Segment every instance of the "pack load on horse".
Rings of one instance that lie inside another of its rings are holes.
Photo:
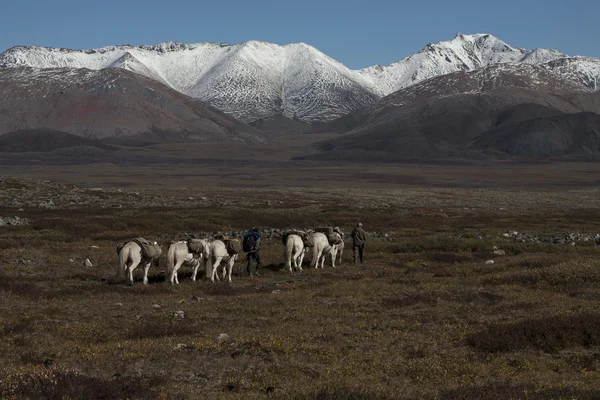
[[[293,234],[294,235],[296,235],[300,237],[303,243],[304,247],[313,247],[314,242],[312,237],[308,232],[299,230],[291,229],[281,234],[282,240],[282,245],[286,245],[289,236]]]
[[[231,238],[229,239],[225,239],[224,242],[227,251],[230,256],[237,255],[241,253],[242,251],[242,246],[239,239],[235,238]]]
[[[142,253],[143,258],[156,259],[162,254],[162,250],[160,246],[155,242],[150,241],[142,237],[137,237],[139,238],[134,238],[126,241],[116,247],[117,255],[121,252],[122,248],[127,244],[131,242],[134,242],[140,246]]]
[[[222,241],[225,245],[227,252],[230,256],[239,255],[242,251],[242,246],[239,239],[234,237],[229,237],[231,236],[220,234],[214,235],[214,239]]]
[[[204,245],[205,241],[201,239],[190,239],[188,240],[187,241],[187,245],[189,253],[193,254],[195,258],[199,258],[199,256],[203,253],[204,249]]]
[[[342,242],[343,244],[343,238],[342,240],[341,235],[335,232],[333,232],[329,234],[328,233],[327,238],[330,245],[331,246],[340,245]]]
[[[319,232],[324,234],[327,238],[330,246],[340,245],[343,241],[341,231],[336,227],[320,227],[315,229],[315,232]]]

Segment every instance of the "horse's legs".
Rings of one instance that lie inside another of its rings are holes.
[[[342,264],[343,247],[341,248],[339,248],[338,251],[339,257],[338,261],[338,265],[341,266]]]
[[[128,265],[126,262],[123,266],[123,274],[125,281],[128,281]]]
[[[318,250],[316,253],[316,258],[315,269],[319,268],[319,261],[321,260],[322,256],[322,250]],[[322,266],[321,267],[322,269]]]
[[[174,271],[174,279],[176,284],[179,284],[178,277],[178,271],[181,267],[184,262],[184,260],[180,260],[175,266]]]
[[[297,267],[299,271],[301,271],[303,270],[302,267],[303,260],[305,253],[304,249],[302,250],[301,250],[297,258]]]
[[[181,266],[183,262],[183,260],[177,260],[177,261],[173,267],[173,269],[170,276],[169,281],[171,284],[178,283],[178,270]]]
[[[310,265],[311,267],[314,266],[314,268],[318,268],[318,250],[316,244],[315,244],[312,249],[312,257]]]
[[[194,264],[192,278],[193,281],[196,281],[197,272],[201,263],[202,256],[199,257],[201,258],[195,259],[194,260]]]
[[[291,273],[294,271],[292,270],[297,270],[297,254],[292,253],[290,262],[289,263],[289,272]]]
[[[320,256],[321,268],[322,269],[324,268],[324,264],[326,256],[326,255],[323,251]]]
[[[221,280],[220,279],[217,272],[218,267],[223,257],[224,256],[216,256],[213,264],[212,271],[211,281],[214,282],[216,276],[217,280]]]
[[[284,263],[284,267],[288,267],[287,268],[291,273],[291,269],[292,269],[290,256],[288,255],[287,242],[285,246],[284,245],[283,255]]]
[[[148,283],[148,272],[151,265],[151,261],[144,266],[144,273],[143,284],[147,285]]]
[[[336,268],[335,263],[337,255],[337,250],[336,248],[332,248],[330,252],[331,253],[331,257],[332,267],[335,268]]]
[[[224,281],[227,275],[227,272],[228,262],[224,262],[226,263],[223,263],[223,267],[222,278]],[[231,260],[231,257],[230,258]]]
[[[127,282],[131,285],[133,285],[134,280],[133,279],[133,270],[137,267],[140,262],[140,260],[132,260],[131,264],[127,267],[128,278],[129,282]]]
[[[296,267],[296,262],[295,260],[296,256],[293,252],[293,248],[291,254],[287,254],[286,252],[286,266],[287,266],[290,273],[292,273],[294,268]]]
[[[232,272],[233,266],[235,262],[236,257],[235,256],[231,256],[226,265],[224,268],[223,281],[225,278],[225,267],[227,267],[227,272],[229,284],[230,283],[232,282]]]

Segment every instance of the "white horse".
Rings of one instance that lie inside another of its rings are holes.
[[[313,249],[312,257],[311,266],[315,268],[319,268],[319,263],[321,268],[323,268],[326,255],[331,255],[332,268],[336,268],[335,263],[338,249],[339,245],[335,245],[331,246],[327,237],[324,233],[317,232],[312,235]],[[339,241],[343,242],[340,235],[336,232],[331,234],[335,237],[339,238]]]
[[[182,265],[191,266],[193,269],[192,280],[196,282],[196,277],[198,269],[203,259],[203,254],[200,253],[199,257],[195,257],[189,250],[188,245],[186,241],[178,241],[170,245],[167,254],[167,272],[164,280],[172,284],[174,283],[179,284],[177,272]]]
[[[338,245],[337,246],[337,255],[340,257],[336,257],[336,261],[340,267],[342,264],[342,258],[343,252],[345,245],[343,240],[345,236],[343,232],[340,228],[336,227],[335,226],[334,230],[340,237],[342,239],[340,244]]]
[[[208,241],[204,248],[203,257],[206,267],[206,271],[211,274],[211,281],[214,282],[215,278],[220,281],[217,270],[221,262],[224,262],[223,269],[223,280],[228,274],[228,281],[231,282],[232,271],[234,263],[238,258],[238,254],[229,255],[223,241],[219,240]]]
[[[134,241],[130,241],[121,246],[117,246],[118,261],[119,261],[117,269],[117,279],[121,281],[125,278],[126,271],[128,282],[131,286],[133,283],[133,270],[139,265],[144,265],[144,274],[143,283],[148,285],[148,270],[153,262],[157,267],[159,263],[160,252],[157,257],[149,258],[143,255],[142,249],[139,244]]]
[[[285,266],[290,270],[288,271],[293,272],[292,265],[295,270],[302,271],[302,262],[304,257],[305,251],[304,243],[302,239],[299,235],[293,234],[289,234],[286,240],[284,256]]]

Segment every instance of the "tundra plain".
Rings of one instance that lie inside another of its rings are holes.
[[[600,397],[600,250],[591,238],[600,231],[600,198],[595,164],[540,164],[494,167],[411,165],[400,166],[370,165],[369,173],[379,169],[382,176],[403,175],[405,180],[389,181],[373,176],[340,174],[348,179],[336,179],[336,166],[328,165],[326,177],[314,178],[311,188],[301,179],[284,179],[284,172],[260,173],[253,188],[249,178],[234,174],[222,178],[182,164],[168,182],[169,169],[137,166],[5,166],[0,184],[0,215],[26,224],[0,226],[0,397],[4,398],[295,399],[595,399]],[[265,266],[260,277],[247,278],[243,260],[235,265],[233,283],[202,281],[191,283],[189,269],[182,267],[179,286],[164,283],[165,258],[150,270],[150,285],[143,285],[138,267],[134,286],[112,283],[117,263],[115,244],[139,235],[160,242],[165,254],[169,241],[194,235],[245,231],[254,225],[266,232],[262,253]],[[354,265],[348,240],[341,267],[315,270],[305,266],[304,271],[292,274],[282,268],[283,245],[271,230],[339,225],[347,234],[359,219],[370,234],[364,265]],[[525,233],[523,243],[505,232]],[[494,246],[505,255],[493,254]]]

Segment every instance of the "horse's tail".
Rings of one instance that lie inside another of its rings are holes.
[[[118,264],[116,274],[116,279],[125,279],[125,271],[127,262],[130,254],[130,250],[128,246],[124,245],[117,245],[118,257]]]
[[[167,254],[167,269],[165,277],[165,281],[169,281],[173,272],[175,263],[175,259],[176,247],[177,247],[176,243],[174,243],[169,246]]]
[[[291,268],[291,263],[293,255],[294,246],[294,242],[293,238],[290,234],[287,238],[286,242],[285,251],[284,256],[285,254],[285,267],[290,268]]]

